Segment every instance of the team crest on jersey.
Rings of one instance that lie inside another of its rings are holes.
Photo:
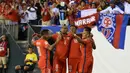
[[[116,15],[114,14],[100,14],[99,20],[98,25],[99,23],[98,30],[102,32],[109,41],[110,42],[112,42],[115,30],[116,24],[116,17],[115,19]]]

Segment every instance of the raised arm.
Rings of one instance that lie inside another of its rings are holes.
[[[57,39],[54,44],[51,45],[47,48],[50,50],[51,50],[55,47],[58,42],[59,44],[59,42],[62,38],[62,37],[60,33]]]
[[[85,45],[85,44],[80,37],[75,34],[74,35],[74,36],[78,41],[80,43],[84,45]]]

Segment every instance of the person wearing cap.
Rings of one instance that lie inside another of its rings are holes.
[[[56,43],[54,43],[51,45],[49,44],[47,40],[48,40],[50,34],[48,29],[43,29],[45,30],[42,30],[40,34],[40,38],[36,40],[34,38],[39,36],[37,34],[35,35],[34,36],[32,40],[32,44],[37,47],[38,52],[39,56],[38,67],[40,68],[41,72],[42,73],[51,73],[52,71],[52,67],[50,63],[50,50],[52,50],[59,41],[61,38],[62,37],[58,37],[55,42]]]
[[[106,13],[119,14],[124,14],[124,10],[123,12],[117,5],[116,6],[114,1],[110,1],[110,6],[104,10],[100,11],[100,13]]]
[[[0,38],[0,73],[6,73],[7,72],[6,68],[7,70],[7,59],[9,56],[9,49],[8,42],[6,36],[7,35],[2,35]]]
[[[81,48],[81,55],[82,53],[79,65],[79,69],[78,72],[81,73],[92,73],[93,65],[93,57],[92,53],[93,49],[97,49],[96,48],[93,38],[92,40],[91,32],[91,28],[88,27],[84,29],[82,35],[82,39],[75,34],[74,37],[77,38],[77,39],[81,45],[80,50]]]

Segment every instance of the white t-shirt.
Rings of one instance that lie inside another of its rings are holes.
[[[130,4],[128,2],[124,2],[125,14],[130,14]]]
[[[28,15],[28,11],[27,10],[25,11],[21,10],[19,14],[21,15],[22,13],[24,17],[22,18],[20,18],[20,23],[28,23],[29,22]]]
[[[31,20],[36,20],[37,18],[37,12],[36,14],[37,10],[36,12],[37,7],[33,8],[31,7],[32,8],[29,7],[27,8],[28,10],[27,13],[28,11],[28,19]],[[30,11],[29,9],[30,8]],[[36,9],[35,10],[35,8],[36,8]]]
[[[120,14],[124,14],[124,10],[123,12],[116,4],[115,8],[112,9],[111,6],[110,6],[104,10],[100,11],[100,13],[109,13]]]

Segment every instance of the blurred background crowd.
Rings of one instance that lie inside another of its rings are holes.
[[[19,35],[19,36],[24,35],[25,38],[24,39],[26,39],[27,35],[26,36],[27,32],[25,32],[28,27],[27,25],[43,25],[47,26],[52,25],[61,25],[65,24],[67,25],[74,24],[74,20],[77,18],[78,12],[79,11],[89,9],[97,9],[98,12],[105,13],[113,13],[126,14],[130,14],[130,0],[0,0],[0,24],[13,25],[16,32],[14,33],[16,34],[15,37],[17,39],[23,39],[17,36]]]

